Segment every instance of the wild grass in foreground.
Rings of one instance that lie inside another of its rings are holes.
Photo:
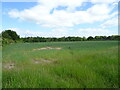
[[[84,42],[59,42],[39,43],[23,43],[13,44],[3,47],[3,83],[2,81],[3,88],[106,88],[110,87],[114,88],[118,87],[118,42],[116,41],[86,41]],[[43,48],[44,47],[60,47],[63,49],[57,50],[55,49],[37,50],[39,48]]]

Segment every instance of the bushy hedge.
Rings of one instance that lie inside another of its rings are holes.
[[[64,41],[99,41],[103,40],[101,41],[106,40],[120,40],[120,36],[119,35],[105,36],[94,36],[96,37],[89,36],[88,38],[84,37],[73,37],[75,36],[71,37],[72,36],[66,37],[59,37],[61,38],[51,37],[46,38],[44,37],[28,37],[20,38],[20,36],[14,31],[10,30],[7,30],[3,31],[0,35],[1,38],[2,36],[2,45],[4,45],[17,42],[54,42],[59,41],[57,42]]]
[[[16,35],[18,34],[14,31],[10,30],[6,30],[2,32],[0,36],[1,36],[2,40],[2,44],[3,46],[9,44],[14,43],[18,40],[20,39],[19,35]]]
[[[15,42],[15,41],[11,39],[3,38],[2,41],[2,45],[10,44]]]

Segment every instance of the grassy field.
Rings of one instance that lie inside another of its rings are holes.
[[[99,88],[114,87],[118,87],[118,42],[116,41],[83,41],[81,42],[63,42],[35,43],[21,43],[13,44],[3,47],[3,53],[2,51],[3,57],[3,79],[2,77],[3,83],[2,81],[3,88]],[[45,49],[41,50],[39,49],[44,47],[58,47],[62,49]]]

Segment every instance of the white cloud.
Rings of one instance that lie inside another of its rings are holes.
[[[51,0],[53,1],[45,0],[39,0],[38,5],[35,6],[29,9],[24,9],[23,11],[13,10],[12,10],[8,13],[11,17],[18,18],[23,21],[28,21],[33,22],[40,25],[44,27],[73,27],[75,25],[87,23],[93,23],[97,21],[102,21],[110,17],[109,13],[111,12],[112,8],[113,7],[109,7],[108,4],[103,4],[106,3],[112,3],[115,1],[113,0],[91,0],[92,3],[96,3],[95,5],[85,11],[75,11],[75,8],[78,6],[82,6],[83,2],[89,1],[87,0]],[[67,10],[54,10],[53,14],[50,14],[50,11],[54,8],[58,7],[59,6],[66,6],[68,7]]]
[[[96,3],[116,3],[120,1],[118,0],[90,0],[91,2]]]
[[[22,37],[32,37],[30,36],[35,37],[37,36],[42,37],[61,37],[66,36],[70,33],[66,32],[69,30],[64,28],[58,29],[54,29],[50,31],[52,32],[47,32],[36,30],[32,31],[34,30],[26,30],[18,28],[9,28],[7,29],[6,30],[10,29],[8,30],[11,30],[16,31],[18,35],[20,35]]]
[[[118,18],[116,17],[111,19],[110,19],[105,22],[102,24],[101,25],[102,28],[108,28],[114,26],[118,26]]]
[[[48,7],[49,9],[56,8],[58,6],[68,6],[68,8],[67,9],[71,11],[72,10],[76,7],[79,6],[81,6],[83,2],[86,2],[88,0],[74,0],[76,1],[72,0],[51,0],[53,1],[45,0],[39,0],[39,3],[43,5],[44,6]]]
[[[83,29],[79,29],[78,32],[80,36],[87,36],[85,37],[92,36],[103,36],[106,35],[104,36],[114,35],[115,34],[116,36],[117,32],[118,31],[111,31],[106,29],[94,28],[87,28]]]
[[[10,29],[17,32],[19,36],[20,35],[22,37],[29,37],[27,36],[32,37],[30,36],[35,37],[37,36],[42,37],[60,37],[67,36],[65,37],[72,36],[80,36],[81,37],[86,36],[84,37],[93,36],[105,36],[103,35],[107,36],[112,35],[117,35],[118,34],[117,30],[111,31],[106,29],[94,28],[84,28],[75,30],[64,28],[65,29],[60,28],[62,29],[55,29],[51,30],[51,32],[38,31],[36,30],[37,31],[25,30],[17,28],[8,28]],[[71,31],[71,32],[68,31],[72,30]]]
[[[2,30],[0,30],[0,33],[2,33]]]
[[[9,13],[10,16],[14,18],[20,17],[19,16],[19,11],[16,9],[12,9]]]
[[[53,1],[47,0],[39,0],[38,4],[35,6],[28,9],[25,9],[21,11],[14,9],[8,12],[9,16],[10,16],[13,18],[17,18],[22,21],[34,22],[35,23],[41,26],[46,27],[54,27],[53,29],[48,32],[36,30],[35,31],[31,30],[25,30],[17,28],[10,28],[13,30],[23,37],[28,36],[35,36],[50,37],[54,37],[73,36],[84,36],[88,37],[89,36],[110,35],[117,34],[117,31],[111,31],[106,29],[107,27],[116,26],[117,24],[117,20],[116,16],[118,13],[117,11],[113,12],[113,8],[114,8],[118,0],[51,0]],[[105,22],[99,26],[103,27],[101,28],[82,28],[78,30],[74,30],[74,27],[76,25],[82,24],[86,25],[86,23],[89,24],[93,24],[100,21]],[[94,5],[86,10],[76,11],[75,8],[79,6],[79,7],[83,5],[84,3],[82,2],[88,2],[86,1],[92,2]],[[59,10],[55,9],[56,8],[60,6],[66,6],[68,7],[64,10]],[[50,12],[54,7],[54,11],[51,15]],[[109,5],[109,4],[113,4],[114,5]],[[69,26],[70,28],[70,29],[68,28]],[[71,30],[72,28],[73,30]]]
[[[67,32],[69,30],[67,29],[62,28],[60,29],[52,29],[53,33],[55,31],[59,33],[60,32]]]
[[[117,17],[118,13],[118,11],[117,11],[113,13],[112,13],[109,18]]]
[[[43,34],[43,32],[37,31],[26,30],[18,28],[9,28],[5,30],[12,30],[18,32],[16,33],[22,37],[26,37],[31,36],[29,37],[34,36],[39,36]]]
[[[93,2],[93,3],[112,3],[112,2],[118,2],[119,0],[77,0],[83,2],[83,1],[85,2],[88,1],[88,2]],[[52,2],[48,0],[29,0],[27,1],[27,0],[1,0],[2,2],[36,2],[37,1],[45,2],[48,1],[49,2]],[[65,0],[65,2],[69,1],[69,0]],[[59,1],[63,1],[63,0],[59,0]],[[55,0],[54,1],[55,1]],[[56,0],[57,1],[57,0]]]

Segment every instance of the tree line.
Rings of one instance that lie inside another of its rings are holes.
[[[70,37],[72,36],[66,37],[59,37],[61,38],[51,37],[47,38],[43,37],[28,37],[22,38],[21,37],[22,41],[27,42],[53,42],[66,41],[98,41],[103,40],[101,41],[106,40],[119,40],[120,38],[120,36],[116,35],[112,36],[94,36],[96,37],[89,36],[88,38],[84,37]]]
[[[72,36],[66,37],[62,37],[58,38],[54,37],[37,37],[39,36],[35,37],[28,37],[20,38],[20,34],[19,36],[15,31],[10,30],[7,30],[3,31],[0,35],[1,37],[2,35],[2,43],[5,44],[17,42],[53,42],[68,41],[98,41],[103,40],[101,41],[106,40],[120,40],[120,36],[119,35],[105,36],[96,36],[94,37],[90,36],[86,38],[87,37],[76,37]]]
[[[2,39],[2,45],[13,43],[14,43],[20,40],[20,36],[14,31],[10,30],[4,30],[6,31],[2,31],[2,33],[0,35]]]

